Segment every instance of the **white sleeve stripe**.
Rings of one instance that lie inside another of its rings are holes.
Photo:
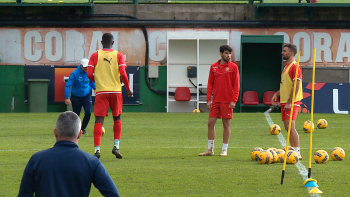
[[[296,79],[300,81],[302,79],[298,78]],[[296,78],[293,78],[293,82],[295,79]]]
[[[118,66],[126,66],[126,64],[121,64]]]

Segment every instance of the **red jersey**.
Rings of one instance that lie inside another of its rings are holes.
[[[232,102],[236,103],[238,99],[240,88],[240,77],[238,67],[237,65],[230,61],[224,64],[220,64],[221,60],[211,65],[208,81],[207,90],[207,102],[211,100],[211,96],[214,89],[213,102],[219,102],[228,103]]]
[[[119,52],[117,52],[116,56],[118,67],[119,73],[122,80],[126,88],[126,90],[130,90],[127,74],[125,70],[126,66],[125,60],[123,54]],[[99,58],[98,53],[98,51],[91,55],[89,62],[89,67],[87,73],[88,78],[91,80],[95,82],[95,78],[94,74],[95,70],[98,65]],[[107,91],[105,90],[97,92],[96,93],[96,94],[103,93],[111,93],[120,92],[121,88],[119,91],[114,90],[114,86],[112,89]],[[112,52],[115,50],[111,49],[103,49],[103,51],[108,52]],[[107,84],[112,84],[114,83],[109,83],[106,81]],[[111,72],[108,70],[106,70],[106,72]],[[119,80],[119,76],[118,79],[116,80]]]
[[[288,73],[290,77],[292,80],[293,81],[294,81],[296,72],[297,63],[294,63],[289,70],[289,73]],[[299,79],[300,81],[302,74],[302,69],[300,65],[299,66],[297,79]],[[288,65],[284,65],[284,69],[282,73],[284,73]]]

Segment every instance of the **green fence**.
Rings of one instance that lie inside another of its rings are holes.
[[[2,92],[0,95],[0,112],[29,112],[29,105],[25,104],[25,95],[24,66],[6,65],[0,67],[0,88]],[[145,82],[145,68],[143,65],[140,69],[140,105],[124,105],[123,111],[128,112],[166,112],[166,96],[153,93],[147,86]],[[153,89],[166,91],[166,86],[167,82],[166,77],[167,70],[166,66],[159,66],[159,77],[156,84],[153,86]],[[47,112],[61,112],[66,111],[67,108],[63,101],[62,103],[52,104],[48,104],[47,108]]]
[[[93,3],[135,3],[135,2],[140,4],[149,3],[197,3],[201,4],[214,3],[225,3],[240,4],[244,4],[271,3],[289,3],[293,4],[299,2],[299,0],[22,0],[21,2],[25,4],[28,3],[34,3],[57,4],[61,3],[68,4],[75,4],[84,3],[84,4]],[[317,4],[318,3],[344,4],[350,4],[350,0],[318,0]],[[0,4],[3,3],[7,3],[16,4],[17,0],[0,0]],[[307,0],[302,0],[302,3],[305,4]]]

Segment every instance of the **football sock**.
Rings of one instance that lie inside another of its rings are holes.
[[[214,140],[208,140],[208,149],[215,147],[214,146]]]
[[[228,144],[223,143],[223,145],[222,150],[226,150],[227,151]]]
[[[119,148],[119,140],[118,139],[114,139],[114,145],[118,150]]]
[[[115,119],[113,128],[114,134],[114,139],[120,140],[121,139],[122,125],[122,121],[120,120],[116,120]]]
[[[94,126],[94,146],[97,147],[95,146],[100,146],[100,144],[102,133],[102,124],[98,123],[97,122]]]
[[[100,147],[99,146],[95,146],[95,154],[97,150],[100,151]]]
[[[294,148],[298,155],[300,155],[300,147],[294,147]]]

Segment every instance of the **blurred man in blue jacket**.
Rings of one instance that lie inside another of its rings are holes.
[[[56,122],[54,133],[56,140],[54,147],[33,154],[28,163],[24,171],[18,196],[19,197],[85,197],[89,196],[92,183],[98,189],[103,196],[108,197],[119,197],[119,193],[117,187],[101,162],[94,156],[79,149],[77,144],[82,133],[81,129],[81,123],[80,118],[73,112],[67,111],[60,114]]]
[[[77,69],[72,72],[65,86],[65,104],[68,105],[72,104],[73,111],[80,117],[81,108],[84,107],[85,114],[83,120],[81,130],[83,130],[83,134],[87,134],[86,132],[86,128],[90,120],[91,114],[91,108],[92,104],[91,95],[91,89],[96,89],[95,83],[90,80],[87,76],[88,65],[89,59],[82,59],[80,64]],[[71,96],[69,99],[70,89],[72,85],[71,92]]]

